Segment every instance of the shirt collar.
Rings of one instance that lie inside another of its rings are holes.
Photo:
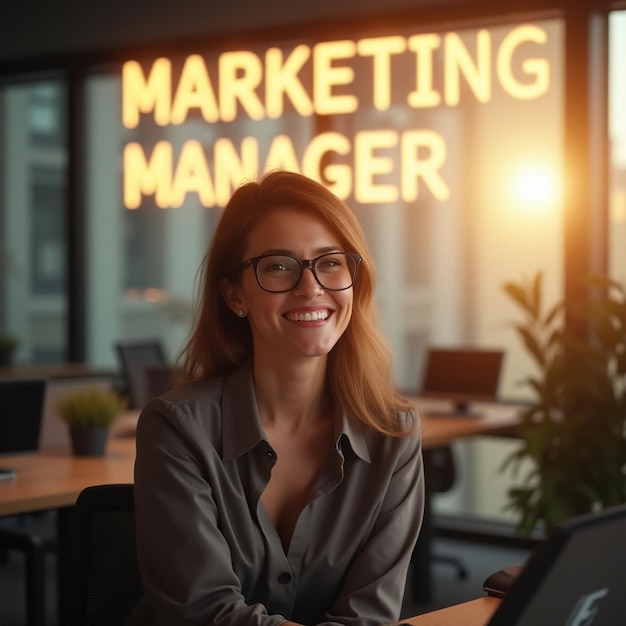
[[[370,462],[370,458],[369,449],[367,445],[365,430],[356,420],[350,418],[345,411],[342,411],[336,420],[336,439],[338,448],[343,435],[347,439],[353,451],[364,461]]]
[[[249,362],[233,372],[225,378],[222,397],[223,435],[223,453],[225,461],[231,460],[245,454],[265,439],[258,412],[252,374],[252,364]]]
[[[252,365],[250,361],[226,377],[224,381],[222,397],[223,432],[223,453],[225,461],[234,459],[247,453],[266,438],[260,422],[257,406],[252,373]],[[363,461],[370,462],[370,456],[364,429],[356,420],[350,418],[345,411],[339,410],[335,420],[335,440],[339,450],[342,438],[347,439],[352,449]]]

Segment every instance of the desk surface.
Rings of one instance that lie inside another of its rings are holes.
[[[520,422],[521,405],[507,404],[476,404],[474,408],[481,417],[477,417],[449,414],[429,415],[430,411],[438,412],[451,410],[450,404],[445,401],[433,400],[416,397],[409,397],[420,415],[421,422],[422,444],[425,449],[444,445],[448,445],[457,439],[481,435],[489,435],[510,434]]]
[[[111,438],[108,443],[107,456],[100,458],[74,457],[67,448],[52,448],[32,454],[7,456],[0,459],[0,465],[17,469],[17,477],[9,481],[0,481],[0,516],[69,506],[73,505],[79,493],[87,486],[112,483],[129,483],[133,481],[135,442],[133,436]],[[423,448],[449,444],[456,439],[487,434],[495,434],[514,427],[519,420],[516,407],[491,405],[482,418],[428,416],[423,414],[421,423]],[[125,413],[116,426],[116,433],[132,433],[138,415],[137,411]],[[424,406],[421,400],[415,400],[420,411]]]
[[[7,481],[0,481],[0,516],[64,507],[73,505],[80,492],[87,486],[114,483],[133,483],[133,476],[135,452],[135,441],[131,438],[112,439],[108,442],[107,455],[101,458],[75,457],[66,448],[51,448],[38,453],[3,457],[0,462],[4,466],[14,468],[17,472],[17,478]]]
[[[404,620],[402,623],[410,624],[412,626],[486,626],[491,616],[496,609],[500,601],[497,598],[487,596],[471,601],[449,607]]]

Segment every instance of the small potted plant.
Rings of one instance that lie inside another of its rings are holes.
[[[74,454],[78,456],[104,456],[106,452],[106,446],[111,425],[126,407],[126,400],[122,398],[114,391],[92,386],[69,392],[59,398],[56,404],[56,409],[60,417],[69,427],[72,446]]]
[[[6,332],[0,331],[0,366],[6,366],[11,364],[14,352],[18,345],[18,340],[13,336]]]

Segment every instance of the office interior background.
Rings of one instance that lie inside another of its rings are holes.
[[[417,389],[427,345],[501,347],[506,353],[499,395],[506,400],[524,400],[529,392],[520,382],[533,369],[512,327],[520,314],[502,291],[505,283],[544,274],[546,304],[575,297],[580,275],[602,272],[626,284],[626,4],[618,2],[573,1],[491,2],[405,0],[298,3],[286,2],[141,2],[130,3],[0,6],[0,329],[18,337],[17,363],[84,362],[98,371],[116,370],[115,341],[159,337],[171,359],[181,349],[191,322],[198,269],[226,198],[237,183],[272,165],[289,167],[323,179],[352,207],[364,227],[378,270],[377,303],[381,327],[391,347],[397,384],[404,389]],[[502,518],[503,493],[511,480],[498,469],[514,442],[480,440],[458,444],[463,462],[459,487],[438,506]],[[279,59],[292,61],[278,101],[263,89]],[[207,93],[216,96],[213,108],[206,105]],[[143,83],[143,95],[132,90]]]

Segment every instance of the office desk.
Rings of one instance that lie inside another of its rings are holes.
[[[449,402],[427,399],[414,396],[407,397],[414,405],[420,416],[423,449],[448,445],[459,439],[470,437],[487,435],[492,436],[511,435],[520,422],[521,405],[492,403],[476,404],[475,409],[481,417],[475,417],[450,413],[446,414],[432,415],[428,412],[441,412],[449,410]]]
[[[497,608],[500,601],[497,598],[486,596],[481,598],[435,611],[427,613],[414,617],[405,619],[402,623],[406,623],[412,626],[486,626],[491,616]]]
[[[87,486],[112,483],[132,483],[135,454],[135,441],[131,438],[113,438],[108,443],[106,457],[74,457],[67,448],[52,448],[35,453],[2,457],[2,464],[15,469],[18,475],[13,480],[0,482],[0,516],[55,509],[57,513],[57,567],[59,622],[61,626],[65,624],[67,587],[71,534],[71,512],[79,493]]]
[[[129,483],[133,481],[133,473],[135,454],[135,440],[130,438],[119,438],[108,441],[107,456],[100,458],[74,457],[67,448],[52,448],[31,454],[7,456],[2,458],[2,465],[13,468],[17,471],[17,477],[10,481],[0,482],[0,516],[31,512],[73,506],[79,493],[87,486],[111,483]]]

